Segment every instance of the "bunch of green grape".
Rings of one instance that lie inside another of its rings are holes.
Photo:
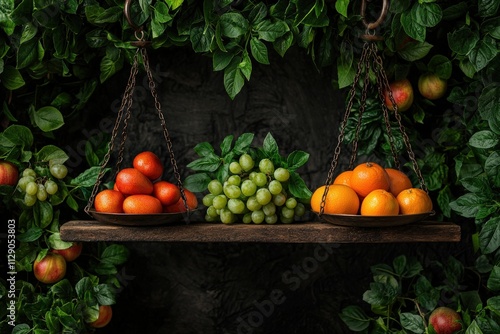
[[[64,179],[68,173],[67,167],[63,164],[56,163],[49,165],[48,170],[50,175],[43,176],[38,174],[33,168],[27,168],[22,172],[22,176],[19,180],[17,184],[18,189],[24,194],[24,199],[23,201],[26,206],[32,206],[36,204],[37,200],[42,202],[47,200],[52,195],[54,195],[58,192],[59,188],[55,180],[53,180],[50,176],[58,180]]]
[[[296,217],[302,217],[306,211],[305,205],[299,201],[287,192],[287,182],[290,177],[290,171],[282,167],[276,168],[271,160],[266,158],[259,161],[257,165],[252,157],[245,153],[240,156],[238,160],[230,163],[229,168],[230,174],[223,183],[216,179],[211,180],[208,185],[208,193],[203,198],[203,204],[207,207],[205,219],[210,222],[220,221],[226,224],[237,222],[260,224],[264,222],[268,224],[274,224],[280,221],[284,223],[292,223]]]

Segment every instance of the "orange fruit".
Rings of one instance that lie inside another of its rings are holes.
[[[174,213],[185,212],[187,211],[185,207],[184,202],[182,197],[180,197],[178,201],[175,204],[167,206],[164,207],[164,212],[169,213]],[[198,201],[195,194],[192,192],[184,188],[184,192],[186,199],[186,203],[189,209],[192,210],[196,209],[198,205]]]
[[[327,195],[325,200],[324,211],[325,214],[357,214],[359,207],[359,198],[355,191],[348,186],[341,184],[333,184],[329,186]],[[310,204],[313,211],[319,213],[324,192],[326,186],[323,185],[315,190],[311,198]]]
[[[115,183],[118,190],[125,195],[147,194],[148,195],[153,192],[153,184],[149,178],[148,178],[138,170],[134,168],[125,168],[117,174]]]
[[[389,177],[387,173],[383,167],[378,164],[374,162],[368,162],[360,164],[353,169],[350,179],[350,187],[361,197],[365,197],[372,191],[377,189],[381,189],[389,191],[390,184]]]
[[[142,173],[152,181],[157,179],[161,177],[164,170],[163,165],[161,161],[157,155],[152,152],[148,151],[144,151],[135,156],[133,160],[133,167]]]
[[[167,206],[175,204],[181,197],[180,189],[175,184],[165,181],[158,181],[153,184],[153,195],[158,198],[163,206]]]
[[[123,212],[131,214],[146,214],[163,213],[163,207],[158,199],[150,195],[139,194],[129,196],[124,200],[123,205]]]
[[[348,170],[342,172],[334,179],[333,184],[341,184],[345,185],[350,186],[350,179],[352,174],[352,170]]]
[[[94,200],[94,207],[97,212],[112,213],[123,213],[123,208],[124,196],[118,191],[110,189],[106,189],[99,192],[96,196]]]
[[[382,189],[376,189],[369,193],[363,200],[361,204],[361,210],[360,208],[361,215],[372,216],[393,216],[399,214],[399,205],[397,200],[392,193]]]
[[[390,182],[390,186],[389,191],[396,197],[403,190],[407,189],[412,188],[412,184],[411,181],[407,175],[399,170],[391,168],[385,168],[386,171],[389,177]]]
[[[401,191],[397,197],[397,200],[399,204],[401,214],[415,214],[424,213],[432,211],[433,207],[432,201],[427,192],[421,189],[417,188],[411,188]]]

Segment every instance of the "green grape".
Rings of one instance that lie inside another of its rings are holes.
[[[67,168],[65,165],[61,164],[55,164],[51,166],[50,167],[50,171],[51,175],[58,179],[64,179],[66,176],[68,172]]]
[[[244,196],[250,196],[254,195],[257,189],[257,185],[251,180],[249,179],[247,179],[243,181],[241,185],[241,191]]]
[[[286,200],[286,195],[285,195],[282,193],[278,194],[273,196],[273,203],[277,206],[283,206],[285,204]]]
[[[32,176],[24,176],[19,179],[18,184],[19,188],[24,192],[26,191],[26,187],[28,183],[36,181],[34,180],[36,179]]]
[[[253,171],[248,174],[248,178],[253,181],[254,181],[255,175],[259,172]]]
[[[234,222],[235,221],[235,217],[233,213],[228,209],[224,208],[226,209],[222,209],[220,213],[220,219],[222,223],[226,224],[230,224]]]
[[[256,210],[258,211],[253,211],[251,214],[252,221],[256,224],[259,224],[263,222],[265,218],[265,215],[263,211],[261,210]]]
[[[274,175],[273,173],[275,179],[281,182],[285,182],[288,180],[290,176],[290,172],[286,169],[282,167],[279,167],[274,171]]]
[[[290,209],[294,209],[297,205],[298,204],[296,199],[292,197],[291,197],[287,199],[285,203],[285,206]]]
[[[219,180],[215,179],[213,180],[211,180],[208,185],[208,190],[211,194],[216,195],[217,195],[221,194],[223,190],[223,186],[221,182]]]
[[[213,199],[216,196],[210,193],[204,196],[202,200],[204,206],[205,205],[207,207],[211,206],[213,203]]]
[[[218,213],[216,208],[212,205],[208,207],[206,212],[207,214],[208,215],[213,218],[217,218],[219,215],[219,213]]]
[[[258,187],[262,187],[266,185],[267,183],[267,178],[265,174],[260,172],[257,172],[254,177],[253,181]]]
[[[227,207],[232,213],[236,214],[240,214],[244,212],[245,210],[245,204],[242,200],[233,198],[232,198],[228,200]]]
[[[24,204],[28,206],[32,206],[36,203],[37,199],[36,195],[31,195],[26,193],[24,197]]]
[[[278,216],[275,214],[271,215],[266,215],[265,220],[266,223],[269,224],[273,224],[277,223],[278,219]]]
[[[241,174],[242,172],[242,168],[240,164],[238,162],[234,161],[230,163],[229,167],[229,171],[234,174]]]
[[[252,196],[247,199],[246,206],[250,211],[256,211],[261,209],[262,207],[262,206],[257,200],[256,196]]]
[[[244,216],[242,218],[243,223],[247,224],[252,223],[252,216],[251,212],[244,214]]]
[[[269,183],[268,188],[269,190],[272,195],[276,195],[281,193],[283,188],[281,182],[276,180],[273,180]]]
[[[23,171],[22,176],[25,177],[30,176],[34,178],[38,177],[37,176],[36,172],[32,169],[31,168],[27,168]]]
[[[274,166],[273,162],[269,159],[267,158],[263,158],[259,163],[259,168],[260,172],[270,175],[274,173]]]
[[[26,192],[27,194],[35,196],[37,194],[38,190],[38,186],[36,182],[32,181],[33,182],[29,182],[26,186]]]
[[[285,224],[292,223],[293,221],[293,217],[291,218],[284,217],[283,215],[280,215],[280,221]]]
[[[46,200],[48,196],[48,195],[45,189],[45,186],[39,183],[38,188],[36,195],[38,200],[42,202]]]
[[[302,217],[305,213],[306,212],[305,205],[302,203],[298,203],[294,210],[295,211],[295,215],[299,216],[297,217]]]
[[[239,163],[242,168],[245,172],[249,172],[255,166],[255,162],[251,156],[249,154],[245,153],[246,154],[241,155],[239,159]]]
[[[224,194],[228,197],[226,198],[239,198],[241,195],[241,190],[239,186],[230,184],[227,184],[227,185],[223,187]]]
[[[221,194],[220,195],[216,195],[213,199],[212,204],[215,209],[219,210],[225,208],[227,204],[227,198],[225,195]]]
[[[53,195],[57,193],[58,189],[58,187],[57,183],[51,180],[47,180],[44,185],[46,190],[49,195]]]
[[[266,188],[261,188],[257,190],[256,194],[256,198],[258,202],[262,205],[266,205],[268,203],[272,200],[272,195],[268,189]]]
[[[234,185],[239,186],[241,183],[241,177],[238,175],[231,175],[227,180],[227,184],[232,185]]]
[[[268,203],[262,207],[262,210],[266,216],[270,216],[275,214],[276,212],[276,207],[274,203],[272,202],[270,202]]]
[[[208,214],[206,214],[205,217],[205,221],[210,222],[214,222],[218,221],[218,215],[217,217],[213,217]]]
[[[293,219],[295,214],[294,210],[289,208],[285,206],[281,208],[281,214],[283,217]]]

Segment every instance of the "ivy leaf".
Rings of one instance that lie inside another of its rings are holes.
[[[115,293],[112,289],[108,284],[100,284],[94,287],[95,295],[96,298],[99,305],[110,305],[115,304],[116,300],[115,299]]]
[[[50,106],[45,106],[34,112],[34,120],[36,124],[41,130],[45,132],[49,132],[58,129],[64,125],[64,121],[63,117],[61,113],[57,108]]]
[[[479,97],[478,104],[478,109],[480,113],[481,118],[485,120],[495,119],[499,119],[500,109],[500,85],[496,84],[490,84],[483,89]],[[495,128],[490,126],[495,133],[500,134],[500,132]]]
[[[257,32],[260,39],[269,42],[273,42],[277,39],[281,37],[290,30],[287,24],[283,21],[277,20],[273,22],[269,20],[265,20],[260,23],[254,28]]]
[[[120,70],[123,66],[123,58],[120,54],[114,55],[116,54],[111,54],[107,53],[102,59],[100,65],[100,69],[101,73],[99,78],[101,83],[105,82],[108,79]]]
[[[335,4],[335,8],[337,12],[346,18],[347,18],[347,14],[348,6],[350,2],[350,0],[336,0]]]
[[[219,21],[221,28],[221,34],[230,38],[237,38],[242,35],[246,34],[249,28],[249,24],[248,20],[239,13],[233,12],[229,12],[221,15]]]
[[[4,68],[3,72],[0,72],[0,78],[3,85],[6,89],[11,90],[15,90],[20,88],[24,86],[25,82],[19,70],[10,65],[6,65]]]
[[[442,12],[441,8],[438,4],[434,3],[415,3],[415,11],[414,15],[418,24],[427,27],[433,27],[437,25],[441,21],[442,17]]]
[[[479,194],[480,195],[489,196],[488,191],[491,191],[489,183],[487,178],[483,175],[478,175],[480,176],[468,177],[460,180],[461,184],[464,188],[470,192]]]
[[[474,218],[478,211],[480,206],[484,203],[484,199],[477,195],[472,193],[467,194],[463,195],[454,201],[450,203],[450,208],[456,212],[460,215],[466,218]]]
[[[488,157],[485,162],[484,169],[490,181],[493,185],[495,187],[500,188],[500,154],[498,151],[494,151]]]
[[[216,71],[220,71],[225,69],[230,63],[234,57],[234,54],[230,52],[225,52],[218,50],[213,54],[213,70]]]
[[[206,190],[207,190],[208,184],[212,179],[207,173],[198,173],[196,174],[190,175],[186,177],[183,183],[183,186],[189,190],[193,192],[202,192]]]
[[[62,249],[66,249],[72,246],[72,242],[67,242],[62,240],[59,232],[57,232],[50,235],[47,241],[49,247],[53,249],[61,250]]]
[[[366,330],[369,326],[371,321],[369,317],[365,314],[361,307],[355,305],[351,305],[353,306],[348,306],[342,309],[342,311],[339,315],[341,319],[348,327],[352,331],[356,332],[360,332]]]
[[[415,295],[416,293],[418,303],[428,310],[433,310],[439,302],[440,294],[439,290],[433,287],[430,281],[424,276],[420,276],[415,284]]]
[[[17,61],[16,62],[16,68],[21,69],[25,68],[32,64],[38,57],[38,53],[39,47],[39,43],[38,39],[32,39],[20,45],[16,57]]]
[[[490,62],[492,60],[497,56],[498,52],[496,46],[496,42],[491,38],[485,38],[478,42],[468,55],[468,57],[471,62],[476,70],[479,71],[486,67]]]
[[[269,64],[268,51],[266,45],[256,37],[253,37],[250,41],[250,45],[251,53],[255,60],[262,64],[268,65]]]
[[[215,35],[213,30],[211,27],[207,27],[199,25],[194,27],[190,31],[190,40],[194,51],[199,53],[202,52],[206,52],[210,51],[210,48]]]
[[[129,251],[128,250],[125,246],[116,244],[112,244],[105,248],[100,258],[101,262],[111,264],[116,266],[125,263],[129,255]]]
[[[278,54],[283,58],[285,54],[288,49],[292,46],[294,37],[293,38],[293,34],[289,31],[282,36],[276,39],[273,43],[273,47]]]
[[[450,49],[460,55],[467,55],[476,45],[480,38],[478,32],[476,31],[473,32],[469,27],[464,25],[460,28],[452,32],[447,35],[448,42]]]
[[[242,61],[240,62],[238,66],[242,73],[248,81],[250,80],[252,69],[252,62],[247,51],[245,50],[244,49]]]
[[[425,42],[426,36],[426,27],[418,23],[414,16],[415,16],[412,12],[414,11],[415,5],[410,12],[407,11],[402,13],[400,19],[401,24],[406,34],[410,37],[416,40],[421,42]]]
[[[434,73],[440,77],[442,79],[446,80],[450,78],[452,74],[452,64],[450,60],[445,56],[441,55],[436,55],[432,57],[427,66],[429,71]]]
[[[478,5],[479,15],[483,17],[486,17],[494,15],[497,13],[500,6],[500,2],[496,0],[478,0]]]
[[[62,164],[69,159],[69,156],[61,149],[56,146],[52,145],[46,145],[35,154],[37,161],[42,162],[47,162],[52,161],[52,163],[58,163]]]
[[[425,329],[424,321],[423,320],[421,316],[407,312],[404,312],[400,313],[400,320],[402,327],[412,332],[413,333],[424,333]]]
[[[259,23],[264,20],[264,19],[267,15],[268,14],[267,7],[264,3],[260,2],[253,6],[253,7],[249,14],[248,19],[252,25],[258,24]]]
[[[479,234],[479,240],[481,249],[483,254],[490,254],[496,251],[500,246],[500,217],[496,217],[487,221],[483,226]]]
[[[470,137],[469,141],[469,145],[473,146],[472,147],[484,149],[489,149],[495,147],[500,141],[500,137],[491,131],[487,130],[483,130],[475,133]]]
[[[21,233],[16,236],[16,240],[27,243],[36,241],[37,240],[42,236],[44,231],[41,227],[33,226],[23,233]]]
[[[353,48],[351,43],[345,42],[343,41],[340,47],[341,52],[337,60],[337,77],[339,89],[349,86],[354,82],[356,71],[353,65],[354,56],[353,55]]]
[[[244,77],[242,72],[239,66],[241,61],[241,57],[235,57],[228,66],[224,69],[224,86],[226,91],[232,100],[240,92],[244,84]]]
[[[181,6],[183,4],[184,0],[165,0],[165,1],[169,7],[173,10],[175,10]]]
[[[500,267],[498,266],[494,266],[487,281],[487,286],[490,290],[495,291],[499,291],[500,289]],[[480,333],[482,332],[477,332]]]
[[[410,62],[412,62],[420,59],[425,57],[429,52],[433,46],[433,45],[430,44],[424,41],[425,42],[415,42],[406,44],[404,48],[398,51],[398,53],[401,57],[402,58]]]

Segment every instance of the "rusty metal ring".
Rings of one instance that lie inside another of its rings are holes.
[[[124,7],[124,15],[128,23],[136,32],[141,31],[142,31],[142,27],[139,27],[132,22],[130,15],[130,7],[132,0],[125,0]]]
[[[367,29],[371,29],[369,30],[375,29],[380,25],[382,24],[387,14],[389,6],[389,0],[382,0],[382,9],[379,18],[374,22],[367,22],[366,19],[365,15],[367,4],[365,3],[369,0],[362,0],[361,7],[361,14],[363,23]]]

